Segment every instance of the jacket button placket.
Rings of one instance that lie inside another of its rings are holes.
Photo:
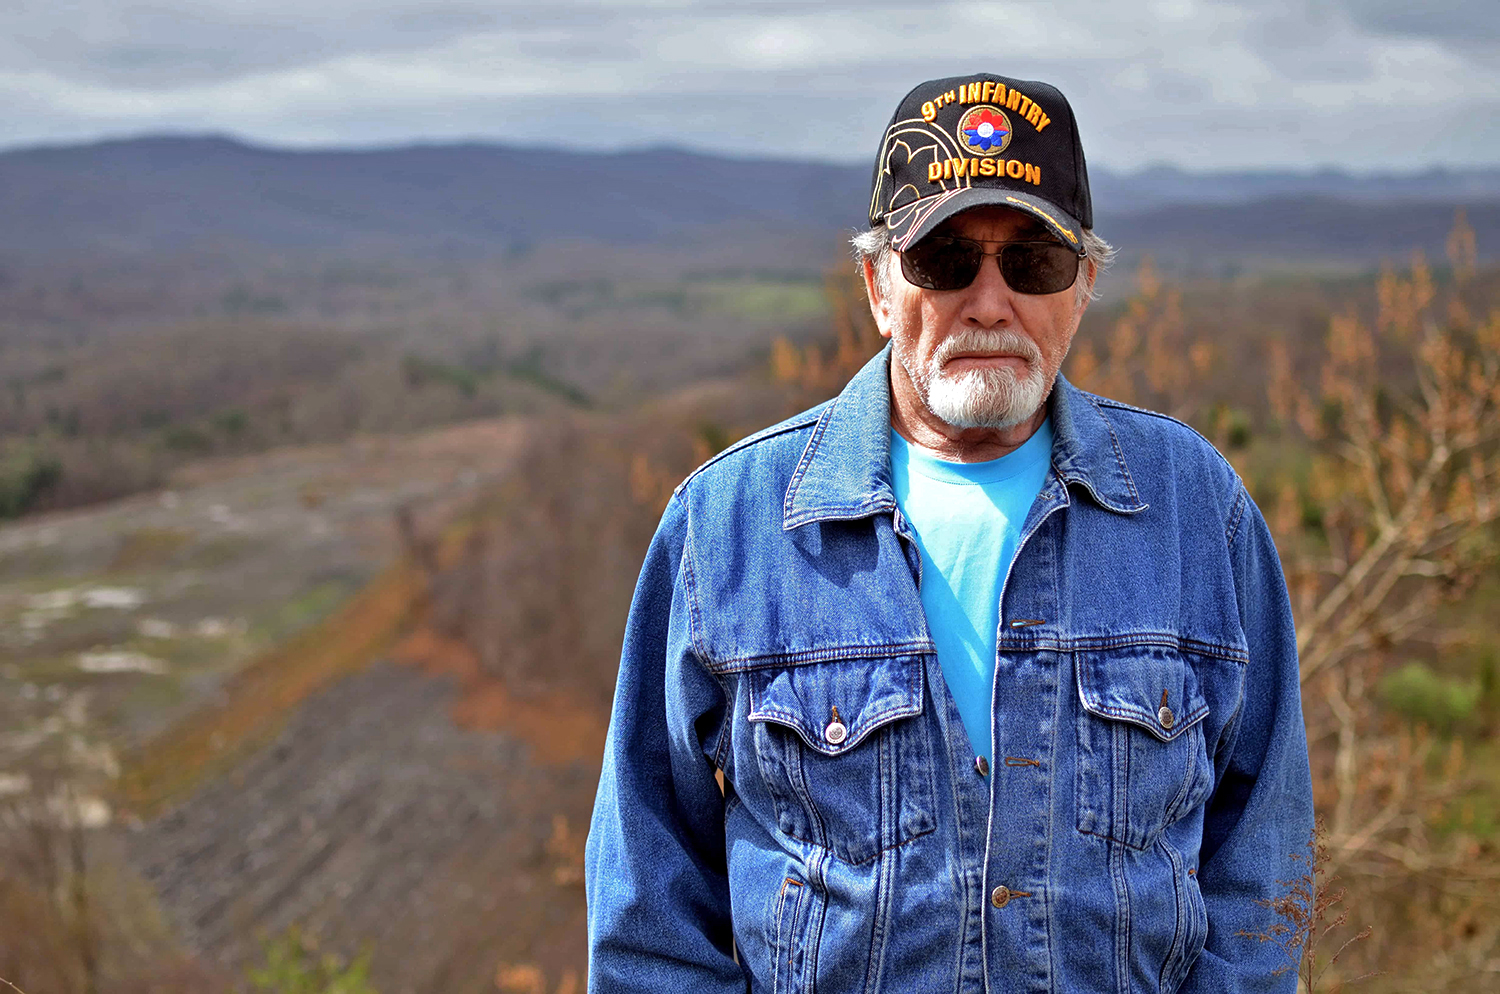
[[[986,971],[991,977],[1022,974],[1041,979],[1050,975],[1047,921],[1040,904],[1028,899],[1048,879],[1048,831],[1053,792],[1063,787],[1052,780],[1057,766],[1053,752],[1062,736],[1055,727],[1063,685],[1059,670],[1066,669],[1054,641],[1067,636],[1065,616],[1059,610],[1057,583],[1058,540],[1070,501],[1054,477],[1044,489],[1030,515],[1003,591],[996,660],[993,762],[990,778],[990,816],[985,872],[985,949]]]

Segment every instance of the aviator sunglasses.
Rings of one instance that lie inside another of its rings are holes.
[[[1015,292],[1028,295],[1053,294],[1069,288],[1076,279],[1081,257],[1072,249],[1058,242],[1044,240],[1006,241],[997,252],[986,252],[982,242],[954,236],[934,235],[899,253],[903,275],[909,283],[930,290],[955,290],[968,287],[976,277],[985,258],[996,255],[1004,282]]]

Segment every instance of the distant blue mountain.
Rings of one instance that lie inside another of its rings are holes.
[[[860,219],[863,170],[812,162],[726,159],[669,149],[594,155],[525,147],[471,144],[416,146],[370,151],[300,151],[259,148],[221,137],[149,137],[77,146],[29,149],[0,154],[0,234],[11,251],[85,250],[175,252],[194,245],[242,245],[286,249],[410,248],[470,253],[571,235],[617,242],[655,241],[704,224],[743,220],[777,228],[826,229],[853,225]]]
[[[1229,204],[1281,198],[1323,198],[1369,202],[1394,201],[1478,202],[1500,200],[1500,168],[1480,169],[1433,168],[1420,172],[1355,174],[1333,169],[1244,171],[1207,173],[1190,173],[1171,166],[1157,166],[1129,174],[1091,168],[1091,186],[1096,208],[1118,217],[1176,204]]]
[[[808,161],[724,158],[670,147],[600,155],[500,144],[417,145],[379,150],[292,150],[263,148],[219,136],[158,136],[81,145],[30,148],[0,153],[0,257],[16,261],[99,255],[178,255],[200,251],[438,253],[467,256],[506,252],[563,236],[625,244],[678,240],[729,223],[763,234],[845,231],[863,224],[868,196],[869,168]],[[1161,253],[1254,252],[1366,256],[1440,243],[1456,206],[1466,206],[1486,248],[1482,225],[1500,226],[1500,169],[1433,170],[1411,174],[1352,175],[1334,170],[1206,173],[1159,167],[1128,174],[1093,169],[1092,186],[1100,230],[1127,244]]]

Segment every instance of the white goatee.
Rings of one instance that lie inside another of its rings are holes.
[[[1004,429],[1023,423],[1034,415],[1045,399],[1050,386],[1042,368],[1043,358],[1036,344],[1027,337],[1005,329],[969,329],[945,340],[924,365],[913,353],[911,340],[900,325],[893,329],[893,353],[907,373],[924,405],[940,420],[959,429],[981,428]],[[949,359],[962,352],[1017,356],[1026,362],[1026,370],[1018,376],[1015,368],[977,368],[951,374],[943,368]]]

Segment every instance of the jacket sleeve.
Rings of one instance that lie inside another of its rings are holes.
[[[685,499],[679,491],[669,503],[646,557],[630,610],[600,782],[585,853],[589,935],[589,992],[692,992],[745,994],[747,982],[733,955],[724,831],[724,802],[710,757],[725,711],[721,687],[694,654],[691,556]]]
[[[1308,865],[1291,857],[1308,855],[1314,817],[1305,728],[1301,709],[1299,669],[1291,608],[1280,561],[1265,521],[1241,483],[1229,521],[1229,537],[1240,618],[1249,649],[1239,709],[1222,734],[1214,756],[1216,787],[1206,811],[1198,877],[1209,921],[1205,948],[1180,989],[1184,992],[1294,992],[1298,973],[1278,943],[1235,934],[1263,933],[1279,921],[1272,910],[1259,902],[1287,894],[1288,882],[1308,871]]]

